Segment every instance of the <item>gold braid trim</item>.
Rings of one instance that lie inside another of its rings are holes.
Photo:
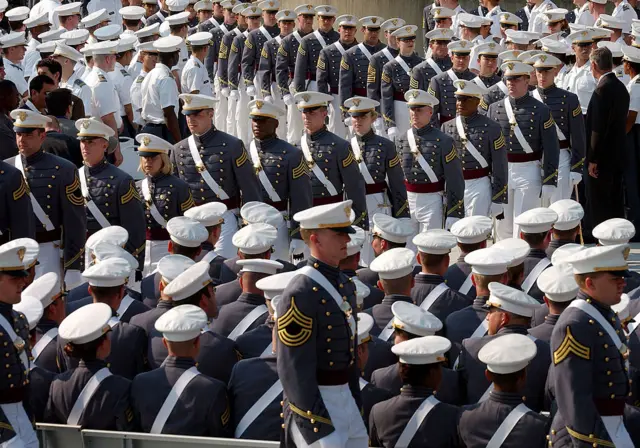
[[[242,149],[242,153],[235,162],[237,167],[241,167],[248,159],[247,153],[246,150],[243,145]]]
[[[343,169],[344,168],[348,167],[351,163],[355,161],[354,155],[353,154],[351,150],[348,150],[348,155],[342,162]]]
[[[132,255],[135,257],[136,257],[145,249],[146,243],[144,243],[144,244],[135,250]]]
[[[549,180],[558,175],[558,170],[555,170],[554,172],[545,178],[543,180],[543,185],[547,183]]]
[[[349,65],[345,60],[346,59],[342,58],[340,65],[341,68],[345,70],[350,70],[350,66]]]
[[[189,190],[189,194],[187,200],[186,200],[180,205],[182,213],[189,209],[195,206],[195,204],[190,188]]]
[[[405,201],[401,208],[396,212],[396,217],[401,215],[408,206],[408,201]]]
[[[392,168],[399,164],[401,160],[398,154],[396,152],[396,156],[392,159],[389,162],[388,167],[391,168]]]
[[[583,158],[580,160],[575,164],[571,167],[571,170],[573,170],[580,167],[584,165],[585,158]]]
[[[459,200],[457,204],[453,207],[447,211],[446,215],[448,216],[450,215],[458,209],[462,207],[463,205],[463,201],[461,200]]]
[[[311,413],[311,411],[305,412],[291,403],[289,403],[290,409],[295,413],[306,419],[323,423],[333,426],[331,420]]]
[[[74,263],[78,258],[82,256],[84,252],[84,248],[81,248],[77,254],[64,264],[64,268],[66,269]]]
[[[492,201],[494,201],[501,196],[507,191],[508,186],[506,184],[497,194],[492,197]]]
[[[8,424],[0,422],[0,428],[15,432],[12,426]]]
[[[230,417],[230,408],[228,402],[227,402],[225,411],[224,412],[221,416],[221,422],[223,426],[225,426],[229,423]]]
[[[582,434],[573,430],[567,426],[565,427],[571,436],[577,439],[594,445],[595,446],[601,445],[607,447],[616,447],[612,442],[585,435]]]

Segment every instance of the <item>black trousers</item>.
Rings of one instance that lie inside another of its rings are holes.
[[[623,173],[622,169],[607,166],[599,167],[599,174],[597,179],[589,176],[586,167],[585,170],[587,204],[590,220],[589,229],[592,229],[603,221],[613,218],[624,218],[624,204]]]
[[[175,144],[176,143],[166,124],[161,124],[147,123],[141,129],[140,133],[146,133],[154,135],[163,139],[170,143]]]

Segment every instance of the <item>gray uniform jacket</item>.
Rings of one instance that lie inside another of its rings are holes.
[[[234,38],[238,35],[239,29],[234,28],[233,30],[223,35],[220,42],[220,46],[217,57],[216,75],[219,80],[220,88],[230,87],[228,81],[228,74],[230,50]]]
[[[252,165],[250,157],[241,140],[213,127],[200,136],[193,135],[196,144],[206,169],[211,175],[215,181],[229,196],[228,200],[223,201],[230,210],[240,206],[240,193],[242,193],[242,202],[260,201],[262,197],[259,184]],[[170,157],[174,167],[174,174],[189,184],[196,205],[220,200],[210,187],[205,183],[190,153],[188,138],[175,145]]]
[[[265,300],[264,296],[248,293],[242,293],[237,300],[221,309],[218,316],[212,323],[212,330],[222,336],[228,337],[240,322],[255,308],[265,304]],[[251,330],[263,323],[268,312],[265,308],[265,312],[251,323],[247,330]]]
[[[453,85],[454,80],[450,77],[447,71],[432,78],[430,82],[428,92],[434,96],[439,100],[439,104],[433,107],[432,124],[437,125],[443,124],[456,117],[456,101],[454,93],[456,89]],[[469,81],[477,76],[468,69],[462,72],[457,72],[452,69],[453,73],[461,80],[465,80]]]
[[[485,448],[497,430],[514,408],[523,402],[521,393],[493,392],[486,401],[465,408],[459,421],[459,433],[464,445],[469,448]],[[524,446],[537,447],[546,446],[546,439],[549,423],[547,418],[535,412],[529,412],[520,419],[500,446],[506,448],[519,448]],[[524,401],[525,405],[529,405],[528,401]]]
[[[545,319],[545,318],[549,313],[549,309],[547,305],[545,304],[541,304],[541,306],[535,310],[530,322],[531,328],[533,328],[543,323]]]
[[[429,32],[435,28],[435,20],[433,16],[433,8],[438,7],[438,3],[434,2],[433,4],[429,4],[424,7],[422,17],[422,23],[423,37]],[[425,36],[424,40],[424,53],[426,54],[429,49],[429,41]]]
[[[562,132],[567,140],[558,144],[563,148],[571,152],[571,172],[582,173],[586,151],[586,135],[584,119],[579,101],[577,95],[554,85],[546,89],[537,88],[544,103],[550,109],[555,122]]]
[[[182,216],[184,212],[195,205],[189,185],[183,180],[173,175],[160,174],[155,177],[147,177],[152,202],[163,217],[167,221],[176,216]],[[146,201],[142,192],[142,180],[136,182],[136,186],[140,197],[144,204],[146,219],[146,240],[169,240],[169,236],[165,227],[158,223],[151,213],[151,203]]]
[[[292,85],[294,93],[306,91],[309,81],[316,80],[316,73],[319,55],[323,47],[313,32],[303,37],[298,49],[293,77],[293,81]],[[339,39],[339,33],[332,29],[328,33],[318,30],[328,47]]]
[[[348,49],[342,57],[340,64],[339,85],[339,91],[340,105],[342,106],[346,100],[354,96],[358,96],[367,97],[367,82],[369,70],[369,66],[371,61],[361,48],[359,44]],[[385,48],[385,45],[379,42],[376,46],[370,46],[363,42],[363,44],[373,59],[373,55]]]
[[[362,372],[362,376],[365,380],[370,381],[372,374],[376,371],[397,363],[398,359],[396,355],[391,350],[394,340],[384,341],[375,336],[371,336],[371,339],[368,343],[368,347],[369,355],[365,366]]]
[[[517,99],[509,97],[516,121],[526,140],[534,152],[530,154],[526,153],[517,139],[512,129],[502,101],[490,105],[487,116],[499,123],[505,136],[508,158],[512,162],[521,162],[542,159],[542,185],[556,185],[557,181],[559,154],[559,147],[557,135],[555,128],[555,122],[548,107],[526,93],[524,96]]]
[[[444,324],[445,332],[445,337],[451,341],[452,345],[449,355],[450,364],[452,367],[458,358],[463,340],[472,336],[474,332],[486,318],[487,313],[487,309],[483,308],[489,296],[481,296],[475,298],[472,305],[461,310],[453,313],[447,318]]]
[[[58,342],[58,337],[56,336],[45,348],[41,350],[38,357],[35,361],[38,367],[51,372],[58,373],[66,370],[66,366],[64,363],[62,346]],[[43,317],[38,323],[34,331],[36,335],[36,343],[40,340],[42,336],[50,330],[59,326],[56,323]]]
[[[314,174],[310,173],[312,184],[314,206],[343,201],[343,188],[347,198],[352,200],[355,217],[353,224],[368,231],[369,223],[367,213],[365,193],[365,182],[359,170],[358,165],[347,141],[330,132],[325,127],[313,134],[307,136],[310,152],[314,163],[323,170],[326,177],[334,186],[338,194],[332,197],[325,186],[318,180]],[[301,147],[300,142],[296,146]]]
[[[161,15],[165,18],[169,16],[169,12],[161,9],[159,9],[156,13],[146,19],[146,26],[150,26],[156,23],[163,23],[159,16]]]
[[[357,407],[361,406],[356,353],[357,320],[353,334],[345,313],[323,287],[304,275],[299,275],[292,280],[282,294],[282,299],[277,306],[278,325],[277,362],[278,374],[284,389],[284,425],[289,429],[294,420],[307,444],[311,444],[333,432],[334,428],[318,387],[324,383],[323,378],[342,377],[347,381]],[[325,264],[312,257],[307,262],[316,269],[344,296],[354,312],[356,308],[355,286],[339,269]],[[285,447],[294,445],[288,430],[284,435]]]
[[[525,281],[531,272],[541,260],[547,258],[545,251],[540,249],[531,249],[528,254],[524,261],[524,277]],[[527,293],[529,295],[541,303],[543,303],[543,298],[544,294],[540,290],[537,285],[537,278]]]
[[[138,259],[140,270],[144,264],[145,254],[145,238],[146,220],[143,203],[133,180],[131,176],[105,160],[95,167],[84,167],[90,197],[111,225],[120,225],[128,231],[129,237],[125,249]],[[89,236],[103,228],[87,208],[87,229]]]
[[[548,258],[551,259],[552,256],[556,249],[557,249],[567,244],[571,244],[575,243],[575,241],[567,240],[560,240],[552,239],[549,243],[549,244],[545,252]]]
[[[228,387],[230,400],[232,404],[232,428],[236,428],[242,419],[252,406],[278,381],[277,360],[275,354],[262,358],[256,358],[239,361],[234,367]],[[245,430],[239,438],[244,439],[280,441],[282,419],[280,415],[282,411],[282,391],[277,397],[273,399]]]
[[[56,375],[55,373],[44,369],[38,366],[34,366],[29,373],[29,386],[28,401],[24,404],[28,415],[31,415],[34,421],[43,421],[45,411],[49,395],[50,386]]]
[[[151,309],[141,301],[136,299],[133,294],[128,294],[134,299],[124,313],[121,315],[114,311],[114,316],[119,318],[120,321],[127,323],[135,316]],[[83,306],[93,303],[93,299],[90,295],[83,298],[66,304],[66,309],[67,315],[80,308]]]
[[[391,322],[394,316],[391,310],[393,303],[400,301],[411,303],[414,303],[413,298],[409,296],[394,294],[386,295],[380,304],[373,307],[373,308],[365,310],[364,312],[371,315],[374,320],[374,324],[370,332],[371,335],[378,336]]]
[[[47,214],[54,227],[53,231],[47,232],[41,222],[33,215],[36,234],[35,238],[38,243],[42,243],[60,240],[63,253],[64,269],[82,270],[84,249],[87,229],[87,219],[77,171],[75,166],[69,161],[41,150],[27,158],[20,155],[25,171],[26,182],[19,191],[15,191],[11,194],[17,198],[26,195],[27,199],[29,191],[34,195],[40,205]],[[22,217],[25,226],[30,226],[30,219]],[[7,160],[8,164],[15,167],[13,158]]]
[[[454,312],[462,309],[472,304],[472,299],[450,288],[440,295],[426,310],[433,314],[444,323],[449,315]],[[445,281],[444,277],[437,275],[420,273],[414,277],[415,284],[411,292],[411,297],[416,305],[421,306],[423,302],[433,289]]]
[[[478,113],[474,114],[468,117],[461,117],[463,127],[466,138],[477,149],[489,165],[484,169],[479,161],[467,150],[466,143],[462,141],[456,125],[456,119],[453,119],[442,125],[442,130],[453,138],[458,156],[462,163],[463,175],[466,180],[474,179],[490,175],[492,187],[492,202],[499,204],[507,203],[508,164],[504,138],[500,126],[494,121]]]
[[[209,31],[212,35],[212,44],[209,48],[205,60],[205,66],[209,75],[211,80],[215,79],[217,72],[220,52],[222,48],[222,43],[225,33],[220,27],[215,27],[209,20],[202,25],[198,26],[203,28],[199,31]],[[230,31],[236,27],[236,24],[225,24],[226,29]]]
[[[287,216],[289,223],[290,234],[292,238],[301,239],[299,231],[299,225],[293,220],[293,216],[298,212],[312,207],[312,184],[307,164],[300,149],[295,147],[284,140],[275,137],[264,140],[254,139],[260,160],[261,166],[279,197],[281,201],[273,202],[260,182],[260,189],[262,194],[261,201],[273,206],[280,211],[288,211]]]
[[[276,67],[278,50],[280,47],[284,36],[279,35],[267,42],[263,45],[257,65],[256,78],[260,87],[261,95],[265,98],[272,95],[271,88],[272,83],[276,83]],[[277,94],[281,91],[277,89],[275,93]]]
[[[400,395],[384,402],[374,405],[369,419],[370,445],[388,448],[394,447],[400,436],[419,406],[428,398],[433,395],[433,390],[425,387],[407,385],[403,385]],[[429,412],[420,425],[408,446],[413,448],[424,447],[452,447],[461,446],[458,436],[457,428],[461,411],[458,407],[443,403],[439,403]]]
[[[292,94],[296,93],[294,84],[292,85],[295,70],[298,51],[301,42],[304,35],[300,30],[296,30],[300,38],[299,42],[295,34],[295,32],[283,38],[277,50],[275,72],[277,83],[280,90],[283,96],[287,94]]]
[[[27,193],[28,189],[25,179],[17,168],[3,161],[0,161],[0,232],[2,232],[0,239],[1,243],[24,237],[34,239],[36,238],[36,218],[33,212],[30,199]]]
[[[367,75],[367,97],[380,102],[381,98],[381,79],[384,65],[391,61],[387,55],[387,49],[392,58],[396,58],[400,50],[388,47],[372,55],[372,57],[369,63]]]
[[[171,301],[159,300],[156,307],[132,317],[130,323],[143,329],[145,332],[148,338],[150,338],[152,332],[155,331],[154,326],[157,319],[174,306]]]
[[[242,77],[247,85],[254,85],[254,77],[257,73],[263,47],[268,40],[261,30],[262,29],[257,29],[250,32],[244,43],[244,48],[242,53],[241,64]],[[279,27],[276,25],[271,27],[263,25],[263,26],[271,37],[269,41],[274,40],[280,33]]]
[[[221,308],[236,301],[242,293],[242,288],[239,283],[237,276],[232,270],[227,268],[226,271],[230,273],[229,275],[234,274],[235,279],[216,287],[216,301],[219,308]]]
[[[361,268],[356,271],[357,276],[359,280],[368,285],[372,285],[375,288],[377,288],[377,283],[379,279],[378,273],[371,270],[371,269],[367,267],[365,268]],[[413,274],[414,276],[420,273],[422,269],[421,266],[415,266],[413,270]]]
[[[19,357],[20,353],[5,330],[0,333],[0,353],[2,361],[0,379],[0,403],[16,403],[23,400],[28,393],[28,374]],[[29,344],[29,326],[24,314],[13,311],[12,306],[4,302],[0,302],[0,314],[12,325],[15,332],[25,343],[23,350],[25,350],[29,358],[31,355]]]
[[[430,166],[438,179],[438,182],[431,182],[425,171],[421,168],[413,154],[406,135],[402,135],[397,139],[396,144],[402,163],[407,190],[419,193],[433,193],[444,190],[446,195],[446,206],[445,217],[451,217],[460,218],[464,217],[464,180],[461,161],[458,157],[452,138],[430,125],[427,125],[419,129],[412,128],[415,136],[417,148]]]
[[[317,64],[316,75],[318,86],[318,91],[328,94],[339,94],[339,88],[340,74],[343,55],[337,47],[335,42],[321,50],[319,55]],[[350,44],[339,42],[345,50],[351,49],[358,44],[355,40]],[[340,105],[342,110],[342,102]]]
[[[496,84],[501,81],[502,78],[496,73],[491,74],[493,75],[487,76],[483,76],[479,75],[477,76],[479,79],[485,86],[488,89],[495,85]]]
[[[428,91],[432,79],[438,75],[438,74],[430,65],[427,60],[426,60],[413,67],[411,72],[410,85],[411,89],[419,89],[424,91]],[[445,72],[452,67],[452,62],[449,56],[441,59],[433,57],[433,59],[442,72]]]
[[[247,36],[243,33],[234,37],[229,52],[227,74],[228,87],[232,90],[237,90],[241,82],[244,82],[246,87],[248,85],[242,76],[242,57]]]
[[[129,395],[131,382],[123,377],[116,375],[111,375],[102,381],[83,411],[78,424],[86,429],[103,430],[130,431],[135,430],[134,416],[131,408]],[[53,423],[65,424],[78,397],[93,375],[103,368],[107,367],[106,362],[99,360],[80,360],[78,367],[59,374],[53,381],[50,388],[50,393],[44,415],[44,422]]]
[[[274,324],[272,316],[268,316],[262,324],[253,329],[246,332],[239,336],[236,342],[239,352],[243,359],[259,357],[264,353],[267,348],[272,346],[272,336]]]
[[[550,343],[553,330],[558,319],[560,315],[549,314],[544,318],[544,322],[539,325],[528,330],[529,334],[530,334],[536,338],[545,342]]]
[[[230,410],[225,387],[223,383],[204,374],[200,374],[193,378],[187,385],[170,414],[163,428],[162,434],[170,434],[207,437],[225,437],[230,435],[228,431],[229,425]],[[156,417],[174,385],[185,371],[197,365],[194,359],[169,356],[159,368],[139,375],[131,383],[131,403],[140,431],[149,433]]]
[[[394,395],[390,392],[384,389],[376,387],[370,383],[361,380],[360,384],[361,388],[362,409],[365,422],[365,424],[368,428],[370,413],[375,404],[391,399]]]
[[[343,273],[345,273],[349,278],[356,277],[368,286],[370,290],[370,294],[366,297],[365,296],[362,306],[359,308],[359,312],[366,309],[371,308],[375,305],[380,304],[384,297],[384,292],[377,288],[375,284],[376,282],[372,284],[366,282],[359,277],[357,271],[348,269],[342,269]]]
[[[466,403],[471,404],[477,403],[490,386],[491,384],[485,375],[486,365],[478,359],[478,352],[489,342],[506,334],[527,334],[527,327],[513,325],[501,328],[496,335],[487,335],[480,338],[469,339],[463,340],[458,367],[460,374],[460,387],[462,391],[466,391]],[[540,340],[535,340],[537,351],[535,358],[531,361],[527,368],[526,384],[521,394],[526,397],[527,407],[537,412],[543,410],[545,387],[547,375],[551,361],[551,355],[548,343]]]
[[[457,261],[448,268],[444,276],[449,287],[458,291],[459,291],[469,275],[471,274],[471,266],[463,260],[467,253],[461,253]],[[473,300],[476,296],[476,290],[474,285],[472,285],[466,295]]]
[[[485,114],[491,104],[501,101],[505,98],[506,94],[502,89],[502,87],[506,87],[506,83],[502,80],[505,85],[499,84],[501,80],[498,80],[495,84],[488,88],[488,93],[484,95],[483,101],[481,103],[479,107],[479,112]]]
[[[604,413],[605,407],[620,409],[620,416],[623,412],[620,403],[624,403],[631,389],[623,358],[608,334],[599,323],[586,313],[576,308],[567,308],[561,314],[552,333],[551,347],[554,365],[554,387],[558,410],[556,417],[561,416],[565,425],[569,429],[574,446],[587,446],[589,437],[607,441],[611,440],[600,417],[599,405]],[[622,343],[627,343],[619,318],[609,307],[600,304],[581,291],[575,300],[588,300],[617,331]],[[612,409],[608,409],[606,415],[611,415]]]
[[[404,95],[410,88],[410,73],[406,72],[399,62],[394,59],[384,64],[381,76],[381,108],[382,116],[388,128],[396,126],[396,119],[394,109],[394,101],[399,101],[406,102]],[[410,69],[421,63],[423,59],[414,53],[407,57],[400,55]]]

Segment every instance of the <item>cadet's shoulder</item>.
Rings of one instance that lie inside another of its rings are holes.
[[[433,134],[437,142],[439,140],[443,145],[450,144],[454,143],[453,142],[453,138],[449,135],[441,130],[436,128],[433,129]]]
[[[0,180],[16,178],[22,177],[21,172],[11,164],[4,161],[0,160]],[[14,158],[6,160],[14,160]]]
[[[44,166],[49,166],[54,167],[59,170],[71,170],[76,171],[77,169],[75,165],[71,162],[66,159],[50,153],[44,153],[42,159],[46,165]]]
[[[478,118],[478,125],[486,127],[490,129],[490,130],[501,131],[501,126],[494,120],[484,115],[479,114],[477,120]],[[451,126],[455,126],[453,120],[448,121],[445,125],[451,124]]]
[[[194,385],[197,387],[207,391],[213,392],[217,392],[221,390],[226,390],[225,384],[221,381],[205,374],[202,373],[195,378]],[[211,394],[202,394],[212,398],[213,398]]]
[[[116,394],[123,395],[128,395],[132,384],[132,381],[119,375],[114,374],[108,377],[109,385],[109,392]]]
[[[189,184],[185,181],[174,175],[171,174],[166,176],[162,179],[164,185],[169,185],[170,188],[177,188],[178,190],[183,189],[189,189]]]
[[[20,333],[24,331],[28,332],[29,331],[28,322],[25,315],[23,313],[15,311],[12,310],[12,314],[14,322],[13,324],[15,329],[16,333]]]
[[[118,325],[121,329],[124,335],[136,338],[137,337],[145,337],[146,334],[142,328],[134,324],[124,322],[120,322]]]
[[[113,176],[113,179],[124,183],[128,183],[133,182],[133,177],[121,169],[115,166],[116,165],[109,164],[109,166],[104,170],[105,174],[109,176],[109,177]]]
[[[252,372],[253,378],[257,372],[265,368],[267,364],[264,358],[258,357],[253,358],[243,359],[237,362],[234,366],[232,376],[239,375],[245,372]]]
[[[450,120],[448,121],[442,125],[442,132],[443,132],[448,135],[455,133],[457,131],[455,123],[455,120]]]
[[[215,138],[224,145],[230,145],[238,148],[242,146],[243,144],[242,140],[232,135],[218,129],[216,129]]]

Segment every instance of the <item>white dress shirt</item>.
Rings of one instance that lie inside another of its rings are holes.
[[[173,106],[177,118],[178,114],[178,89],[174,78],[169,68],[165,65],[158,62],[155,67],[144,79],[141,86],[142,100],[142,108],[141,113],[142,119],[149,123],[162,124],[166,124],[165,121],[163,109],[167,107]]]

